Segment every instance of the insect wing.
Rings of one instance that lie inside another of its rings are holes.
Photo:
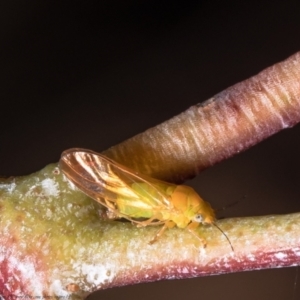
[[[81,190],[89,196],[99,202],[103,205],[111,209],[112,206],[107,204],[108,200],[113,206],[121,199],[128,210],[133,209],[142,211],[138,217],[144,217],[143,212],[169,207],[170,203],[166,191],[171,185],[140,174],[119,164],[100,154],[94,152],[90,150],[74,148],[63,152],[60,161],[60,166],[64,174]],[[131,220],[126,213],[125,209],[122,216]]]
[[[76,185],[82,191],[92,198],[98,201],[98,197],[109,198],[114,202],[116,195],[105,188],[106,186],[105,180],[108,176],[106,169],[103,164],[96,163],[92,158],[93,158],[90,153],[83,151],[79,149],[71,149],[63,152],[60,159],[59,163],[62,171],[70,181]]]

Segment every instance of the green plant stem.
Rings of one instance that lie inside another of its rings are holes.
[[[207,242],[207,247],[187,230],[175,228],[169,230],[153,245],[148,244],[160,227],[138,228],[128,222],[106,221],[101,218],[102,207],[72,186],[59,172],[57,165],[50,165],[39,172],[25,177],[7,180],[0,183],[1,214],[0,230],[1,248],[1,275],[0,288],[4,297],[31,295],[36,296],[81,298],[95,290],[122,285],[172,278],[183,278],[265,268],[296,265],[300,260],[300,214],[230,219],[218,221],[217,225],[227,234],[234,248],[234,253],[226,239],[215,226],[201,226],[198,231],[201,237]]]

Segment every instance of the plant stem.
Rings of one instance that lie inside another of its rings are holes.
[[[233,86],[220,93],[203,103],[191,107],[186,111],[171,119],[105,151],[104,154],[116,161],[150,176],[172,182],[181,182],[188,178],[193,177],[202,170],[238,153],[254,145],[281,130],[297,124],[300,120],[300,51],[284,61],[266,69],[257,75]]]
[[[0,291],[6,299],[26,296],[54,298],[61,297],[81,298],[95,290],[120,285],[171,278],[182,278],[281,266],[291,266],[299,263],[300,247],[300,214],[219,220],[217,224],[225,233],[234,247],[234,251],[219,230],[213,226],[201,226],[198,230],[200,235],[207,243],[206,249],[196,237],[186,230],[175,228],[169,230],[153,245],[148,245],[159,228],[152,226],[140,229],[129,223],[103,220],[103,208],[82,193],[63,177],[57,165],[50,165],[37,173],[23,177],[0,180],[0,260],[1,264]],[[254,77],[230,88],[201,105],[194,106],[178,116],[127,141],[108,150],[105,154],[142,172],[156,177],[173,181],[180,181],[219,161],[251,146],[281,129],[292,126],[300,121],[300,52],[288,59],[266,70]]]

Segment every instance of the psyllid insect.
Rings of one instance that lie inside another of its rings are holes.
[[[216,220],[214,212],[209,203],[204,201],[192,188],[184,185],[176,185],[158,180],[139,173],[115,162],[112,160],[100,154],[87,149],[73,148],[63,152],[59,163],[62,171],[70,181],[86,194],[107,208],[107,216],[112,219],[119,218],[124,218],[141,227],[152,225],[163,225],[152,240],[149,242],[151,244],[158,240],[166,229],[176,226],[180,228],[186,228],[199,239],[206,247],[206,241],[201,238],[195,231],[199,224],[210,224],[215,226],[227,239],[231,247],[232,251],[234,251],[230,241],[227,236],[216,224]]]

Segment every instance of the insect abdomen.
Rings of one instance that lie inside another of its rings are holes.
[[[147,219],[153,217],[153,209],[143,205],[144,203],[139,200],[135,200],[128,198],[122,197],[118,197],[116,201],[116,205],[118,209],[119,212],[124,215],[128,216],[132,218],[138,218],[136,219],[143,218]]]

